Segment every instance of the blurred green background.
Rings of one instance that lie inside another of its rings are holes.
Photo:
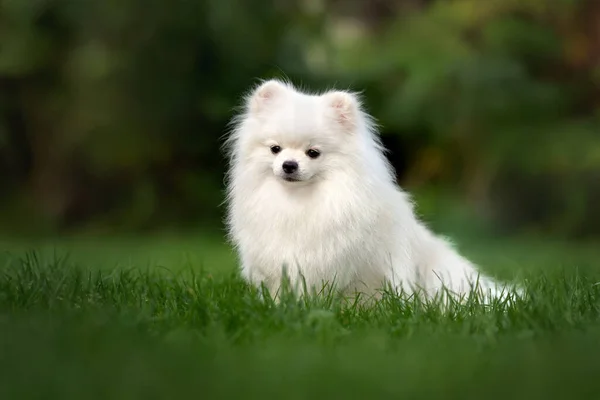
[[[0,398],[154,398],[175,393],[220,394],[233,398],[332,398],[332,392],[347,399],[409,394],[412,398],[593,398],[597,393],[600,285],[600,0],[121,0],[0,0]],[[439,233],[452,236],[467,257],[500,279],[524,276],[532,298],[512,310],[466,308],[448,315],[390,300],[369,310],[339,308],[321,299],[312,305],[266,306],[232,274],[237,263],[223,236],[223,181],[226,164],[221,150],[222,138],[243,94],[262,78],[283,77],[306,89],[347,88],[361,92],[367,109],[377,120],[400,184],[414,195],[419,215]]]
[[[220,145],[240,96],[261,78],[286,77],[305,88],[316,90],[335,86],[362,91],[368,111],[377,119],[401,184],[417,196],[420,213],[433,221],[452,223],[456,231],[478,224],[497,234],[554,236],[580,240],[600,234],[600,29],[600,2],[593,0],[337,0],[286,0],[253,2],[245,0],[89,0],[0,0],[0,229],[6,234],[55,234],[69,232],[126,232],[193,229],[221,230],[224,163]]]

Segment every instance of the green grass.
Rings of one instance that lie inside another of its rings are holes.
[[[48,398],[67,399],[191,398],[382,398],[453,399],[510,398],[545,399],[598,398],[600,365],[600,251],[596,245],[576,245],[538,241],[462,242],[466,254],[500,277],[508,277],[518,272],[526,283],[530,297],[513,305],[498,304],[490,309],[473,304],[455,307],[445,313],[438,308],[387,296],[379,303],[368,307],[341,304],[330,295],[300,301],[287,295],[279,306],[262,300],[256,291],[248,287],[235,275],[235,262],[230,250],[217,239],[167,236],[150,238],[64,239],[48,242],[0,241],[3,251],[0,257],[0,399]]]

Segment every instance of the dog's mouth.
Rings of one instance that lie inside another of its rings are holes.
[[[290,182],[300,182],[300,179],[295,178],[293,177],[287,176],[283,178],[285,181]]]

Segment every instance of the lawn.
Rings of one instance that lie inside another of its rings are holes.
[[[599,397],[600,353],[600,248],[596,245],[516,239],[493,240],[480,238],[460,241],[460,249],[491,272],[505,278],[518,274],[528,287],[530,297],[513,305],[498,304],[488,309],[473,303],[444,313],[434,307],[389,297],[368,308],[341,304],[329,295],[298,302],[288,297],[278,306],[265,302],[235,276],[235,259],[221,238],[169,235],[148,237],[78,238],[47,241],[0,240],[0,399],[66,399],[193,398],[354,398],[477,399],[488,398],[566,399]]]

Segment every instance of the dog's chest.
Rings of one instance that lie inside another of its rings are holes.
[[[298,197],[283,196],[279,193],[260,193],[253,199],[246,199],[252,202],[252,212],[243,216],[243,235],[253,256],[254,262],[266,267],[279,268],[284,264],[291,268],[298,266],[304,270],[315,270],[323,273],[339,269],[351,269],[352,265],[359,264],[367,257],[365,238],[373,237],[368,233],[372,228],[373,218],[367,210],[356,209],[352,204],[341,199],[326,196]]]

